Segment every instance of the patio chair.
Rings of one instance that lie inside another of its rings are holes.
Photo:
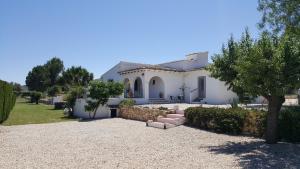
[[[169,96],[169,99],[170,103],[174,103],[173,102],[174,97],[173,96]]]

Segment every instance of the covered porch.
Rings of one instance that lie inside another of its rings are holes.
[[[168,103],[180,102],[184,102],[184,92],[181,88],[183,82],[178,75],[178,79],[174,79],[174,73],[171,81],[170,78],[169,72],[162,71],[146,70],[137,70],[135,71],[127,72],[122,74],[124,86],[124,98],[131,98],[135,100],[137,104],[143,104],[152,103],[152,102],[165,104]]]

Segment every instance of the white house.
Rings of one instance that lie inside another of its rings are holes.
[[[157,103],[180,102],[184,102],[189,103],[198,102],[212,104],[223,104],[231,102],[235,98],[237,97],[235,93],[227,89],[225,83],[209,76],[209,72],[204,69],[208,64],[208,52],[200,52],[187,55],[185,59],[183,60],[174,61],[155,65],[135,63],[125,62],[122,61],[101,76],[101,80],[108,81],[115,81],[124,83],[125,87],[124,98],[132,97],[136,102],[138,104]]]

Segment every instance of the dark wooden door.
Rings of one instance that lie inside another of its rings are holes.
[[[206,81],[205,76],[202,76],[198,78],[198,94],[199,98],[205,98],[206,96]]]
[[[113,118],[117,117],[117,109],[111,109],[111,118]]]

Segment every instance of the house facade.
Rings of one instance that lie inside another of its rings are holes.
[[[232,91],[227,89],[225,83],[209,76],[209,72],[204,69],[208,64],[208,52],[200,52],[187,55],[185,59],[176,61],[153,65],[147,64],[124,62],[119,63],[101,76],[101,80],[120,82],[124,84],[125,88],[123,98],[133,98],[137,104],[158,103],[183,102],[188,103],[226,104],[229,103],[238,96]]]

